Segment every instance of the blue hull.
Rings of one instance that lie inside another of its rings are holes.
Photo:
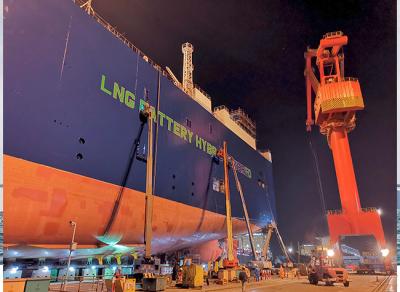
[[[213,179],[223,179],[223,166],[214,162],[212,156],[224,141],[228,141],[228,151],[245,169],[238,175],[244,192],[250,218],[256,225],[263,226],[275,218],[275,199],[272,170],[272,164],[238,137],[141,57],[69,0],[8,1],[4,2],[6,9],[4,23],[4,154],[114,184],[120,185],[140,123],[138,118],[139,106],[146,90],[151,104],[156,106],[159,101],[159,110],[163,117],[163,125],[159,118],[156,149],[155,195],[187,205],[225,215],[225,198],[223,194],[213,190]],[[125,187],[144,192],[146,167],[144,162],[135,159]],[[232,213],[234,217],[243,218],[243,210],[239,195],[234,185],[234,177],[231,171],[230,176],[231,185]],[[145,155],[147,147],[147,127],[145,127],[138,152]],[[259,183],[264,181],[266,188]]]

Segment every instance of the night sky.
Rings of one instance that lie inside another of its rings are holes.
[[[112,24],[148,56],[161,66],[169,66],[180,80],[182,73],[182,62],[181,43],[188,41],[194,45],[194,81],[213,98],[213,107],[223,104],[231,108],[243,107],[257,124],[257,146],[261,149],[271,148],[272,153],[279,228],[284,239],[289,245],[312,241],[315,236],[326,235],[327,231],[319,194],[313,158],[305,129],[306,109],[305,83],[303,74],[305,62],[303,54],[307,46],[316,48],[323,33],[340,30],[349,37],[349,43],[345,48],[345,75],[359,78],[366,106],[365,110],[357,114],[357,127],[349,136],[362,207],[380,207],[383,211],[382,219],[387,240],[395,248],[396,167],[396,1],[224,1],[180,1],[94,0],[94,9]],[[311,139],[317,154],[327,209],[341,209],[332,157],[324,136],[314,126]]]

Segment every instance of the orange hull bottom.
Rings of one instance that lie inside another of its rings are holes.
[[[7,248],[14,245],[23,246],[38,246],[52,248],[67,248],[71,239],[72,230],[69,224],[70,219],[77,223],[76,236],[75,240],[79,247],[93,248],[101,244],[95,237],[102,234],[109,218],[120,186],[9,156],[4,154],[4,219],[6,223],[4,227],[4,243]],[[193,246],[217,239],[224,238],[226,233],[225,216],[223,215],[155,196],[154,200],[152,249],[154,253],[170,251]],[[121,237],[119,244],[126,245],[142,244],[144,229],[144,193],[130,189],[125,189],[118,214],[110,233]],[[241,220],[233,219],[234,234],[247,232],[245,222]],[[257,230],[257,225],[252,227]]]

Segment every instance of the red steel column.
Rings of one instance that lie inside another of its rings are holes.
[[[361,211],[359,196],[357,186],[348,139],[347,133],[344,128],[334,128],[330,134],[329,138],[330,146],[332,151],[334,162],[341,202],[343,213],[357,213]]]

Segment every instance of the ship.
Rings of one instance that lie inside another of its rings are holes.
[[[255,125],[241,108],[233,111],[222,105],[213,109],[210,96],[192,81],[192,75],[180,82],[169,68],[164,69],[137,48],[91,7],[91,2],[64,0],[16,1],[4,0],[4,221],[4,259],[66,257],[70,247],[72,230],[69,221],[76,222],[75,242],[79,244],[74,257],[94,255],[119,247],[141,250],[144,240],[146,161],[147,148],[154,147],[154,191],[152,253],[160,254],[197,246],[207,246],[226,237],[226,221],[225,198],[223,187],[224,169],[216,155],[225,140],[233,158],[243,190],[252,228],[258,231],[273,221],[276,215],[271,151],[262,151],[256,148]],[[233,230],[234,235],[247,233],[243,209],[239,194],[234,185],[234,175],[230,171]],[[150,105],[153,113],[154,145],[147,145],[147,126],[140,130],[139,110]],[[192,45],[186,42],[182,47],[189,69],[182,74],[191,74]],[[131,166],[126,167],[132,154],[134,158]],[[132,152],[137,143],[136,153]]]

